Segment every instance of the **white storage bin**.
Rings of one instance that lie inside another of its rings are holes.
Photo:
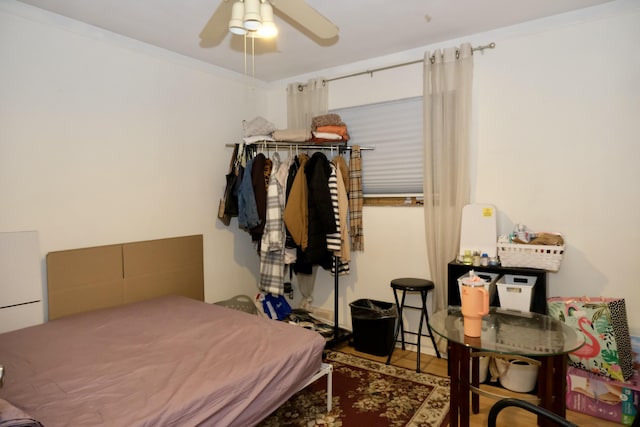
[[[480,272],[474,271],[475,275],[481,278],[485,282],[484,286],[489,294],[489,300],[490,304],[493,299],[496,292],[496,283],[499,279],[500,275],[496,273]],[[462,276],[457,279],[460,299],[462,294],[462,283],[464,279],[469,278],[470,272],[467,272]]]
[[[535,287],[536,277],[532,276],[505,274],[498,280],[497,285],[498,293],[501,307],[507,309],[523,311],[527,312],[530,311],[534,285]]]

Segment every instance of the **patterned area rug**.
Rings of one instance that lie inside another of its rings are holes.
[[[333,410],[327,414],[326,409],[326,376],[320,379],[295,395],[258,426],[263,427],[291,426],[298,427],[323,426],[328,427],[368,427],[379,426],[402,427],[441,427],[447,421],[449,409],[449,379],[429,374],[387,365],[348,354],[329,351],[325,361],[333,365]]]

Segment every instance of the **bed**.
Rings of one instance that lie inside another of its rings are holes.
[[[253,426],[263,419],[322,372],[322,352],[326,341],[318,334],[299,327],[203,302],[202,279],[202,235],[51,253],[47,257],[50,322],[0,335],[0,362],[5,370],[4,387],[0,389],[0,397],[48,427],[67,426]],[[107,264],[119,265],[120,273],[111,271]]]

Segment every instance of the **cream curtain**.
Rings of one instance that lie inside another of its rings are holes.
[[[458,48],[450,48],[425,53],[424,64],[424,182],[424,203],[425,225],[428,259],[432,281],[436,286],[434,296],[434,311],[447,307],[447,264],[457,256],[460,236],[461,216],[463,206],[469,203],[470,184],[469,171],[469,145],[473,64],[472,49],[470,44],[464,44]]]
[[[287,88],[287,128],[292,129],[300,129],[311,130],[311,125],[313,117],[326,114],[328,113],[328,85],[324,78],[313,78],[306,83],[290,83]],[[302,297],[300,307],[307,310],[311,309],[313,291],[316,277],[317,267],[314,267],[311,275],[297,274],[297,280]]]
[[[302,83],[292,83],[287,86],[287,127],[290,129],[305,129],[310,130],[312,118],[316,116],[327,114],[328,110],[328,84],[324,78],[315,78],[309,80],[306,84]]]

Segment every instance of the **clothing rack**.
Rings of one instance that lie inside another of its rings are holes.
[[[258,148],[264,147],[276,151],[280,148],[284,148],[291,149],[295,148],[299,150],[333,150],[341,152],[353,150],[351,146],[347,146],[346,143],[341,142],[337,142],[333,144],[329,143],[315,144],[310,144],[282,141],[261,141],[254,143],[244,145],[249,146],[255,146]],[[360,146],[360,151],[374,150],[373,147]],[[225,144],[226,147],[234,147],[236,144]]]
[[[249,146],[255,146],[254,149],[272,149],[275,151],[281,147],[289,149],[325,151],[336,151],[340,152],[351,151],[352,147],[346,145],[346,142],[327,143],[319,144],[308,144],[292,142],[276,141],[262,141],[251,144],[245,144]],[[338,344],[343,342],[351,338],[352,332],[339,328],[339,303],[338,299],[339,287],[339,275],[338,271],[339,261],[339,257],[333,256],[334,278],[334,315],[333,338],[327,342],[327,347],[331,348]],[[361,146],[359,150],[374,150],[374,147],[365,147]],[[236,144],[226,144],[227,147],[234,147]]]

